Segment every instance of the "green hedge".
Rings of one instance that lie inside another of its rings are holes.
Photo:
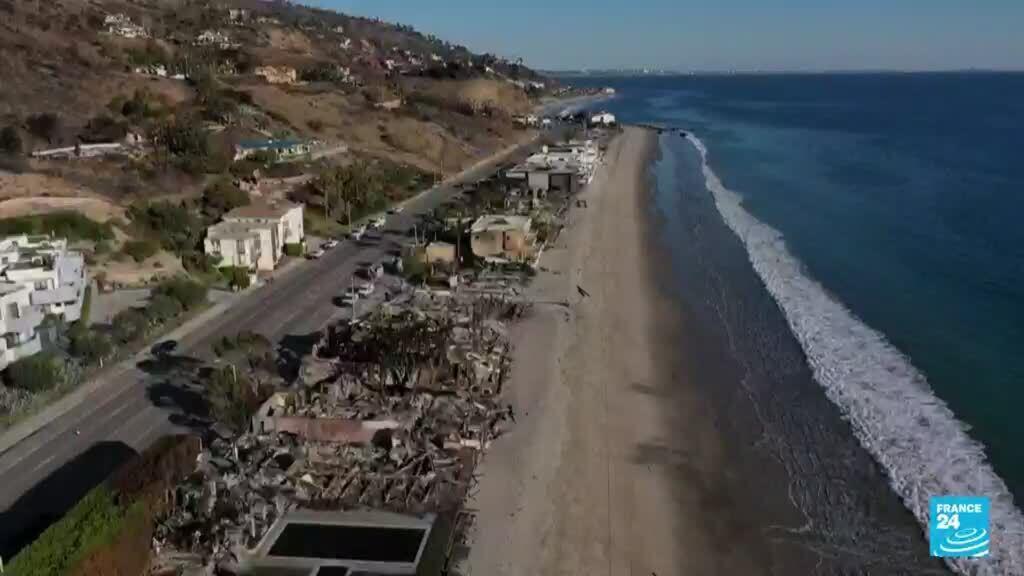
[[[23,234],[38,235],[51,235],[72,240],[89,240],[97,242],[114,239],[113,229],[109,223],[96,222],[77,212],[63,211],[47,214],[17,217],[0,220],[0,236],[6,236]]]
[[[299,257],[303,256],[304,252],[303,244],[299,243],[286,243],[284,246],[284,251],[285,255],[292,257]]]
[[[102,484],[93,489],[58,521],[49,527],[30,545],[17,554],[5,567],[4,576],[122,576],[142,573],[149,560],[151,536],[155,517],[165,512],[168,502],[164,499],[168,490],[194,471],[200,443],[196,437],[168,436],[160,439],[153,446],[118,469]]]
[[[6,569],[6,574],[17,576],[64,576],[92,550],[112,540],[118,531],[125,516],[125,510],[116,504],[114,494],[105,486],[99,486],[91,491],[59,521],[51,526],[32,544],[14,557]]]

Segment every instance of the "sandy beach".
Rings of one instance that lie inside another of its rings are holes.
[[[592,184],[581,194],[588,207],[571,209],[569,226],[541,260],[542,270],[530,289],[535,305],[529,317],[518,326],[510,395],[519,419],[512,432],[496,442],[482,464],[480,484],[469,504],[478,513],[470,538],[471,552],[461,571],[476,576],[495,575],[578,574],[595,575],[750,574],[764,571],[763,558],[742,527],[732,524],[731,499],[722,492],[721,452],[713,421],[685,380],[677,351],[685,340],[672,302],[658,289],[652,272],[648,229],[646,167],[657,145],[653,133],[629,127],[612,142]]]

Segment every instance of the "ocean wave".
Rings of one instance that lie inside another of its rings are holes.
[[[1024,574],[1024,516],[1014,504],[1008,488],[987,462],[983,446],[968,435],[966,426],[958,420],[945,403],[934,394],[922,373],[878,332],[865,325],[805,272],[802,264],[788,250],[780,233],[747,213],[740,196],[723,185],[708,163],[708,150],[699,138],[688,132],[687,138],[702,156],[705,182],[724,221],[745,245],[753,267],[783,311],[789,325],[803,349],[815,378],[849,421],[858,440],[885,469],[893,488],[927,532],[929,497],[944,495],[981,495],[990,497],[991,555],[984,559],[946,559],[949,566],[961,574]]]

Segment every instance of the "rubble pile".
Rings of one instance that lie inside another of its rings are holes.
[[[276,520],[293,508],[332,510],[369,508],[416,514],[449,510],[459,506],[469,488],[478,453],[509,428],[514,412],[498,400],[509,368],[509,345],[504,323],[522,314],[524,306],[495,298],[434,300],[431,306],[413,299],[403,309],[377,312],[368,320],[331,326],[301,367],[302,386],[273,394],[252,419],[252,432],[234,436],[221,427],[200,455],[196,474],[176,489],[172,514],[157,525],[155,547],[220,563],[235,563],[240,552],[253,549]]]

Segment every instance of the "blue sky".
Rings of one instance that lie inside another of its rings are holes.
[[[603,0],[301,0],[308,4],[407,24],[481,52],[487,51],[508,57],[522,57],[532,67],[552,69],[650,67],[683,70],[797,70],[1001,68],[1024,69],[1024,0],[637,0],[610,2]]]

